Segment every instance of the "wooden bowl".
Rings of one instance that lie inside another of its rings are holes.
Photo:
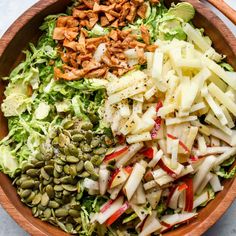
[[[24,58],[21,51],[27,47],[29,42],[35,42],[40,34],[38,29],[46,15],[63,12],[71,0],[42,0],[27,11],[13,24],[5,34],[0,41],[0,77],[7,76],[12,69]],[[12,186],[11,181],[6,175],[0,173],[0,203],[16,222],[32,235],[64,235],[68,235],[59,229],[51,225],[33,217],[30,209],[23,204],[17,196],[15,188]],[[177,229],[165,234],[167,236],[189,235],[194,236],[200,235],[213,225],[223,214],[232,203],[236,196],[236,179],[232,179],[224,182],[224,190],[217,194],[216,198],[212,201],[203,209],[199,212],[199,216],[188,225],[184,225]],[[186,0],[194,6],[197,12],[193,22],[197,27],[204,28],[206,33],[212,40],[216,49],[221,53],[225,54],[229,63],[236,69],[236,39],[219,18],[201,3],[195,0]],[[0,110],[0,138],[4,137],[7,133],[7,123]],[[4,89],[4,83],[0,82],[0,103],[2,102]],[[166,4],[170,6],[171,0],[165,0]]]

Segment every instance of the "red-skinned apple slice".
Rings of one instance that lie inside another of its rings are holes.
[[[179,141],[179,145],[183,148],[186,153],[190,153],[190,151],[186,145],[180,140]],[[173,140],[179,139],[178,138],[170,134],[167,134],[167,137]]]
[[[112,203],[115,201],[111,199],[109,200],[102,206],[101,205],[100,212],[104,213],[112,204]]]
[[[126,201],[121,207],[121,208],[116,211],[106,222],[106,224],[105,222],[106,226],[110,226],[111,225],[130,207],[128,202]]]
[[[184,190],[188,188],[188,186],[184,183],[182,184],[178,185],[180,186],[175,186],[170,192],[170,194],[168,200],[168,206],[172,209],[177,209],[178,207],[178,202],[180,195]]]
[[[158,138],[157,137],[158,131],[160,130],[162,122],[162,119],[159,117],[158,116],[155,120],[155,124],[152,130],[151,131],[151,135],[152,139]]]
[[[162,169],[169,175],[173,178],[176,178],[176,173],[170,168],[166,165],[162,159],[161,158],[157,164],[161,169]]]
[[[156,217],[156,213],[152,212],[152,215],[149,215],[145,221],[143,226],[142,229],[141,234],[140,232],[139,236],[148,236],[157,231],[158,229],[159,231],[162,227],[159,221]]]
[[[161,230],[161,233],[163,233],[170,229],[177,224],[181,224],[186,222],[196,217],[197,215],[197,213],[184,213],[180,214],[166,215],[161,218],[161,223],[164,227],[165,228]]]
[[[147,147],[149,148],[144,148],[139,152],[142,154],[146,157],[150,159],[153,159],[154,155],[154,151],[152,147]]]
[[[105,156],[104,161],[105,162],[107,162],[117,158],[122,155],[128,151],[128,147],[125,147],[121,149],[110,154]]]
[[[108,188],[113,188],[125,182],[129,176],[132,171],[132,167],[129,167],[128,165],[128,167],[116,169],[112,174],[108,185],[110,187]]]
[[[188,187],[187,186],[186,193],[186,201],[185,199],[186,204],[184,210],[188,212],[192,212],[193,208],[194,195],[193,190],[193,179],[191,178],[187,178],[189,179],[185,179],[185,182]]]
[[[119,197],[115,200],[110,205],[104,212],[100,212],[98,215],[96,220],[101,224],[105,223],[112,215],[122,207],[123,203],[124,197],[120,196],[122,197]]]
[[[162,101],[159,101],[156,106],[156,111],[157,113],[162,106],[163,108],[163,104]]]

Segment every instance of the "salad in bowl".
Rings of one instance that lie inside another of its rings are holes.
[[[6,77],[2,78],[7,84],[1,109],[8,121],[8,135],[0,141],[0,170],[11,177],[13,183],[22,202],[32,209],[33,216],[56,226],[68,233],[87,236],[96,235],[138,235],[142,236],[160,235],[198,217],[198,210],[207,205],[223,187],[222,180],[235,177],[236,133],[234,129],[236,112],[236,72],[214,48],[210,38],[204,35],[204,30],[195,28],[191,22],[196,12],[191,4],[184,2],[172,5],[168,10],[160,0],[115,0],[77,0],[64,13],[47,16],[41,27],[42,35],[36,44],[30,44],[24,60]]]

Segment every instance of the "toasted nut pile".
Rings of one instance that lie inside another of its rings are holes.
[[[17,192],[23,202],[32,208],[32,212],[34,216],[58,226],[65,231],[70,233],[75,234],[81,230],[81,208],[79,200],[85,195],[90,193],[84,192],[83,179],[87,177],[97,180],[98,176],[96,167],[100,165],[104,157],[108,147],[114,142],[106,136],[96,135],[91,131],[92,127],[91,123],[69,121],[64,124],[64,128],[56,131],[54,137],[46,141],[41,148],[41,153],[29,163],[23,166],[21,174],[14,181],[17,187]]]
[[[125,0],[113,1],[115,0],[106,1],[84,0],[72,9],[72,16],[62,16],[58,18],[56,28],[54,29],[53,38],[59,42],[59,52],[64,63],[63,68],[54,68],[55,79],[75,80],[87,77],[85,78],[105,77],[108,71],[120,76],[134,68],[130,66],[124,53],[125,50],[130,49],[136,49],[139,59],[138,64],[144,64],[146,60],[144,56],[144,51],[152,51],[156,49],[155,45],[150,45],[150,36],[148,28],[144,26],[140,27],[143,43],[137,40],[137,35],[131,33],[131,30],[121,30],[121,28],[132,22],[138,17],[145,18],[147,8],[147,4],[142,0]],[[110,31],[107,35],[93,38],[90,38],[88,32],[98,23],[104,27],[109,27]],[[94,55],[99,45],[105,44],[104,53],[98,61],[94,56]]]

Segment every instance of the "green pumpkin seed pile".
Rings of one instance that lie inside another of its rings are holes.
[[[34,216],[58,226],[67,232],[75,234],[81,231],[81,206],[79,201],[82,197],[84,193],[83,183],[83,179],[88,177],[94,180],[98,180],[97,168],[103,160],[108,147],[113,144],[113,140],[104,135],[96,134],[92,131],[93,125],[90,123],[70,120],[65,122],[63,128],[59,129],[55,132],[54,137],[45,141],[41,148],[41,153],[34,159],[23,167],[20,175],[14,181],[17,187],[17,191],[22,201],[30,207]]]

